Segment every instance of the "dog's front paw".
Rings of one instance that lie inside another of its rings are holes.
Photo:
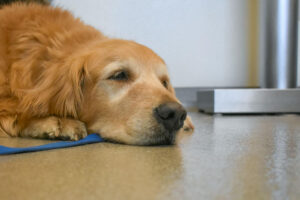
[[[190,117],[188,115],[185,121],[181,131],[188,133],[193,133],[195,128],[194,127],[194,126]]]
[[[43,138],[53,139],[72,140],[78,140],[83,138],[87,136],[87,131],[84,123],[80,121],[72,119],[62,118],[51,116],[52,117],[43,118],[39,118],[32,120],[31,121],[27,127],[20,132],[20,136],[26,137]]]
[[[182,128],[179,131],[177,135],[176,142],[178,144],[183,142],[187,139],[188,139],[191,134],[193,133],[195,128],[190,117],[188,115],[187,117]]]
[[[61,129],[59,138],[60,138],[64,140],[79,140],[87,136],[87,132],[85,124],[82,122],[77,120],[67,119],[60,119],[60,125]]]

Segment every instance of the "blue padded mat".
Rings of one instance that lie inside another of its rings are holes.
[[[65,141],[55,142],[43,145],[30,147],[18,148],[2,146],[0,144],[0,155],[14,154],[21,153],[31,152],[49,150],[54,149],[71,147],[76,146],[88,144],[93,143],[97,143],[105,141],[97,134],[91,134],[86,137],[80,140],[76,141]]]

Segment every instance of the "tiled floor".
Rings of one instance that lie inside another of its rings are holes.
[[[0,156],[0,199],[6,200],[47,199],[73,199],[166,199],[258,199],[300,199],[300,116],[292,115],[268,116],[226,116],[218,115],[214,116],[191,112],[196,128],[195,134],[183,138],[179,145],[163,147],[139,147],[105,143],[93,144],[79,147],[41,152],[6,156]],[[0,138],[0,144],[15,146],[37,145],[48,141],[24,139],[8,139]]]

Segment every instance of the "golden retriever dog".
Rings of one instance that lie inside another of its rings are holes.
[[[78,140],[91,133],[99,133],[105,140],[134,145],[148,145],[173,144],[178,132],[192,130],[193,126],[185,110],[176,97],[170,82],[165,62],[160,57],[147,47],[132,41],[108,38],[92,27],[85,24],[78,19],[73,17],[70,12],[54,7],[36,4],[29,4],[16,3],[0,8],[0,133],[12,136],[70,140]]]

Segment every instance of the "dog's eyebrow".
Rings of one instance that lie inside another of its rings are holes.
[[[120,60],[115,60],[117,61],[112,62],[105,66],[103,70],[102,69],[101,79],[107,78],[109,76],[113,73],[119,70],[126,69],[127,69],[128,63]]]
[[[167,75],[163,75],[158,78],[162,81],[169,81],[169,77]]]
[[[156,64],[154,70],[157,76],[161,79],[163,79],[163,78],[168,80],[169,78],[168,79],[168,74],[166,65],[162,64],[158,64],[157,66]]]

